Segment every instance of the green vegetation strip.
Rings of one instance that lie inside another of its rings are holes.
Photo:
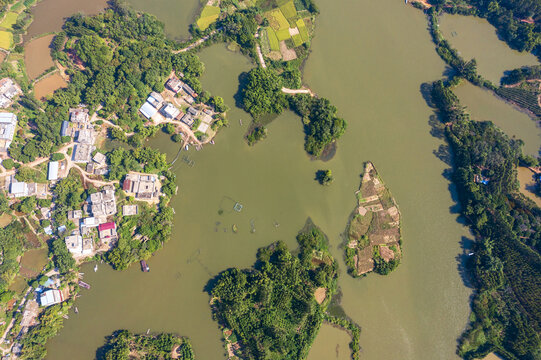
[[[270,27],[269,27],[265,29],[267,30],[267,31],[270,48],[273,51],[279,51],[279,41],[274,30]]]

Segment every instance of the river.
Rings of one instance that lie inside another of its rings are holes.
[[[445,66],[434,50],[423,13],[397,0],[383,0],[365,3],[353,0],[318,1],[321,12],[311,54],[304,69],[305,81],[315,92],[330,99],[349,123],[347,132],[339,142],[336,156],[328,162],[311,161],[304,152],[301,119],[287,111],[269,125],[268,138],[251,148],[242,140],[250,117],[233,105],[239,74],[254,66],[242,55],[228,51],[223,45],[215,45],[202,51],[200,55],[207,67],[201,83],[212,93],[222,95],[229,106],[230,127],[222,130],[216,139],[216,145],[208,145],[201,151],[183,152],[174,166],[180,193],[171,201],[175,211],[173,239],[149,261],[151,273],[142,273],[136,265],[124,272],[117,272],[102,264],[94,274],[91,263],[83,267],[86,281],[93,286],[77,300],[79,315],[71,313],[59,335],[48,344],[49,359],[92,359],[96,349],[113,330],[124,328],[139,332],[171,331],[190,337],[199,359],[225,359],[220,332],[212,319],[204,286],[211,277],[232,266],[247,267],[253,264],[257,249],[279,239],[295,246],[295,235],[309,216],[329,237],[332,253],[339,260],[343,308],[361,327],[362,359],[455,359],[456,340],[468,322],[470,290],[462,278],[462,245],[472,238],[459,219],[453,188],[444,175],[450,167],[434,154],[445,141],[432,135],[429,117],[434,113],[426,104],[420,92],[420,84],[441,78]],[[397,271],[386,277],[373,274],[361,279],[353,279],[346,274],[340,235],[355,204],[355,191],[359,185],[363,162],[370,159],[398,201],[403,217],[403,261]],[[317,339],[309,360],[325,360],[334,354],[339,357],[345,341],[343,333],[326,327]],[[161,134],[148,143],[165,151],[171,160],[178,153],[178,146]],[[322,187],[313,180],[315,170],[330,168],[336,180],[330,187]],[[170,0],[154,10],[156,14],[175,10],[179,1]],[[232,210],[236,201],[244,204],[241,213]],[[181,159],[186,156],[196,164],[191,168]],[[194,1],[184,5],[188,12],[197,6]],[[236,223],[240,231],[235,235],[230,229]],[[317,351],[326,345],[328,351]]]

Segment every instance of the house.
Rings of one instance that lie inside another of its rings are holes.
[[[12,79],[8,78],[4,78],[0,80],[0,108],[5,108],[10,106],[13,102],[14,97],[22,93],[20,88]]]
[[[56,181],[58,178],[59,161],[50,161],[48,165],[48,171],[47,180],[52,181]]]
[[[194,98],[196,98],[198,95],[190,86],[184,83],[183,86],[183,90],[188,94]]]
[[[79,143],[86,144],[94,144],[96,135],[95,131],[92,127],[88,127],[80,130],[78,132],[76,141]]]
[[[181,121],[185,123],[187,125],[191,127],[192,126],[193,126],[195,120],[194,119],[191,115],[187,114],[185,114],[181,119]]]
[[[107,157],[103,154],[99,152],[97,152],[92,159],[98,166],[96,167],[100,167],[107,166]]]
[[[70,210],[72,211],[68,211],[67,217],[68,215],[68,220],[76,220],[81,219],[83,214],[82,211],[83,210]]]
[[[90,122],[89,114],[88,113],[88,109],[81,107],[77,107],[79,108],[70,108],[69,111],[69,117],[71,122],[76,123],[82,124],[86,124]]]
[[[79,233],[75,233],[73,234],[65,237],[65,242],[66,246],[70,253],[77,255],[80,255],[82,250],[82,237]]]
[[[125,176],[123,184],[123,189],[129,196],[134,195],[136,199],[150,200],[154,200],[158,199],[160,193],[161,185],[158,179],[157,175],[151,174],[143,174],[131,172]]]
[[[180,110],[176,108],[173,104],[169,103],[166,103],[162,109],[159,111],[167,118],[172,119],[176,118],[180,113]]]
[[[91,154],[94,150],[95,148],[93,145],[89,144],[76,144],[75,146],[73,155],[72,159],[74,162],[83,163],[88,163],[91,159]]]
[[[213,113],[210,109],[206,108],[202,111],[206,114],[212,116],[213,114]]]
[[[13,182],[10,184],[9,195],[16,198],[22,197],[29,196],[28,184],[24,182]]]
[[[151,92],[151,93],[147,99],[147,102],[157,109],[161,107],[161,106],[164,101],[163,97],[158,93],[156,92]]]
[[[93,216],[108,216],[116,214],[117,211],[114,187],[106,186],[103,191],[91,194],[90,196],[91,208],[91,212]]]
[[[197,116],[199,112],[194,107],[190,107],[187,109],[187,113],[193,116]]]
[[[141,107],[139,110],[147,119],[151,119],[158,111],[155,107],[152,106],[149,102],[145,102]]]
[[[100,241],[107,242],[107,243],[116,240],[117,236],[116,227],[116,223],[114,222],[107,222],[109,223],[100,224],[98,228]]]
[[[12,113],[0,113],[0,151],[7,151],[12,141],[14,136],[17,123],[17,116]]]
[[[59,290],[54,289],[50,289],[48,290],[43,292],[40,297],[40,304],[45,307],[56,304],[60,303],[65,300],[64,299],[62,292]]]
[[[138,205],[134,204],[132,205],[123,205],[122,210],[122,215],[124,216],[128,216],[137,215],[138,213]]]
[[[178,93],[182,88],[183,84],[184,83],[175,77],[171,77],[166,83],[166,87],[168,88],[175,93]]]

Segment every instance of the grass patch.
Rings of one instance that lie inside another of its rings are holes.
[[[289,23],[284,15],[280,9],[275,9],[265,13],[265,16],[268,20],[272,28],[277,31],[290,28],[289,27]]]
[[[203,31],[205,30],[213,23],[218,19],[220,12],[220,8],[215,6],[205,6],[202,12],[200,17],[197,21],[197,26]]]
[[[276,35],[279,41],[282,41],[290,39],[291,36],[290,35],[288,27],[287,29],[280,30],[276,31]]]
[[[279,51],[279,41],[274,30],[272,28],[268,27],[267,29],[268,39],[271,51]]]
[[[293,2],[293,0],[291,0],[282,5],[280,5],[280,9],[284,16],[288,19],[289,19],[293,18],[297,16],[297,12],[295,6]]]
[[[24,0],[24,5],[27,7],[29,7],[35,4],[37,0]]]
[[[309,41],[309,35],[308,30],[303,20],[304,19],[298,19],[296,23],[297,27],[304,43]]]
[[[0,48],[7,49],[11,48],[11,47],[13,43],[13,35],[11,32],[5,31],[1,31],[0,29]]]
[[[261,35],[260,40],[262,53],[266,55],[267,54],[270,52],[270,46],[268,34],[268,30],[266,29],[264,29],[261,31]]]
[[[304,42],[300,34],[296,34],[292,37],[295,48],[303,44]]]
[[[12,29],[12,27],[15,23],[17,19],[18,15],[17,13],[11,11],[7,13],[2,21],[1,23],[0,21],[0,27],[7,29]]]
[[[10,9],[10,11],[20,13],[25,8],[24,1],[22,0],[14,4]]]

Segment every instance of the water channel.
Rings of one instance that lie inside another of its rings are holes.
[[[294,114],[285,112],[270,124],[268,138],[254,147],[248,147],[242,139],[250,117],[233,105],[239,74],[254,66],[243,56],[218,45],[203,50],[200,55],[207,68],[201,82],[206,89],[222,96],[231,108],[229,115],[231,125],[219,134],[214,145],[208,145],[201,151],[184,152],[174,166],[180,193],[171,201],[176,212],[172,240],[149,261],[151,272],[143,274],[136,265],[124,272],[117,272],[102,264],[95,274],[91,264],[84,266],[85,280],[93,286],[77,300],[79,315],[71,313],[59,335],[48,344],[49,359],[92,359],[96,349],[113,330],[125,328],[138,332],[174,332],[190,337],[199,359],[225,359],[220,332],[212,319],[204,286],[211,277],[231,266],[248,267],[253,263],[257,249],[279,239],[295,246],[294,236],[309,216],[329,236],[332,252],[339,261],[342,272],[339,284],[343,294],[342,305],[347,314],[362,326],[361,341],[364,359],[455,359],[456,340],[467,323],[470,291],[462,277],[462,244],[471,236],[460,221],[452,187],[444,175],[449,166],[433,154],[444,141],[432,135],[429,117],[433,114],[420,93],[420,84],[441,78],[445,67],[431,43],[423,13],[395,0],[364,2],[356,0],[318,1],[321,12],[311,55],[304,69],[305,81],[316,93],[331,99],[350,126],[339,144],[336,156],[328,162],[312,161],[304,154],[302,124]],[[372,275],[362,279],[353,279],[346,274],[340,246],[347,218],[355,204],[355,191],[359,185],[363,161],[371,160],[395,196],[403,215],[404,260],[398,270],[388,277]],[[309,360],[343,359],[344,333],[325,327],[316,341]],[[173,160],[179,149],[163,133],[148,143],[163,150]],[[330,187],[322,187],[313,180],[315,170],[331,168],[336,180]],[[173,13],[181,1],[156,1],[155,13]],[[181,2],[187,14],[196,7],[195,0]],[[236,201],[244,205],[241,213],[232,210]],[[195,163],[192,168],[181,160],[184,156]],[[236,223],[240,231],[235,235],[230,229]]]

